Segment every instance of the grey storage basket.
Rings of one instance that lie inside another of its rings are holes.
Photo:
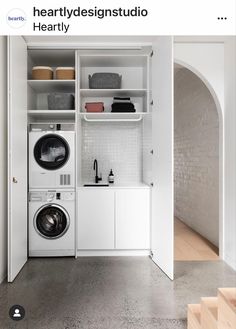
[[[74,109],[74,95],[73,95],[69,93],[52,93],[48,95],[48,109],[51,110],[70,110]]]
[[[120,89],[121,87],[121,82],[122,76],[117,73],[95,73],[91,76],[90,74],[89,77],[89,88],[92,89]]]

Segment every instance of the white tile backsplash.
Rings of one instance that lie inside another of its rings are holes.
[[[115,182],[124,184],[135,183],[140,183],[142,180],[142,124],[138,122],[124,122],[120,123],[114,122],[105,123],[101,122],[97,123],[92,123],[82,122],[82,178],[84,182],[89,182],[94,180],[93,162],[96,157],[98,164],[99,174],[102,173],[103,181],[106,181],[111,168],[112,169],[115,177]]]

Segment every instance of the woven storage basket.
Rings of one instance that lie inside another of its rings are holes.
[[[116,73],[109,73],[105,72],[107,73],[95,73],[91,76],[90,74],[89,77],[89,88],[92,89],[120,89],[121,87],[121,82],[122,76]]]
[[[32,68],[32,79],[37,80],[49,80],[53,79],[53,69],[51,67],[43,66],[36,66]]]
[[[73,95],[69,93],[52,93],[48,95],[48,109],[51,110],[72,110],[75,108],[74,105],[74,95]]]
[[[56,79],[63,80],[74,80],[75,78],[75,69],[72,67],[57,67],[55,72],[56,74]]]

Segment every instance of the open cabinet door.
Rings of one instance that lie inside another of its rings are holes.
[[[23,38],[19,36],[8,37],[8,282],[12,282],[19,272],[27,260],[27,49],[26,44]]]
[[[152,191],[152,209],[151,232],[151,241],[152,259],[172,281],[174,276],[173,272],[174,262],[173,247],[174,243],[173,216],[173,74],[172,41],[172,37],[157,37],[156,41],[153,45],[152,68],[152,97],[153,101],[152,112],[152,145],[153,143],[152,180],[153,184]]]

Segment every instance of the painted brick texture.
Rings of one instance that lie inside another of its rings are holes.
[[[174,116],[174,128],[175,132],[174,143],[174,156],[175,216],[180,219],[218,247],[219,235],[219,149],[219,127],[217,110],[213,99],[209,91],[205,85],[197,76],[187,69],[181,69],[175,73],[175,82],[174,99],[175,103]]]

